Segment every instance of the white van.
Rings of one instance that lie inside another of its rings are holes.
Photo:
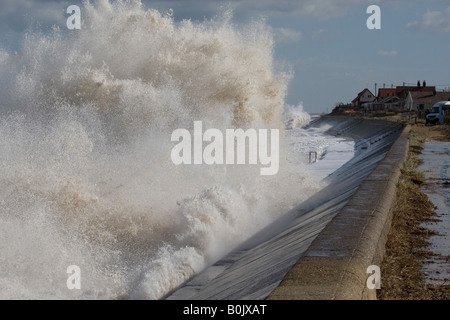
[[[441,101],[434,104],[430,113],[426,115],[426,123],[429,124],[443,124],[445,115],[449,115],[450,113],[450,101]]]

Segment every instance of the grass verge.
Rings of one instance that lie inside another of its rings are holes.
[[[421,162],[417,155],[421,153],[425,139],[420,129],[413,127],[410,133],[410,145],[408,157],[404,164],[397,187],[396,201],[393,210],[393,218],[387,242],[384,260],[381,266],[381,288],[377,293],[377,299],[382,300],[450,300],[450,284],[432,285],[426,283],[422,270],[422,261],[431,257],[433,253],[428,250],[429,243],[427,239],[434,233],[420,225],[425,222],[435,221],[434,206],[425,194],[420,190],[420,186],[425,180],[423,174],[417,169]]]

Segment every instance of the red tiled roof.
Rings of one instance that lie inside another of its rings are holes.
[[[382,99],[383,99],[390,96],[395,96],[396,94],[396,88],[380,88],[378,91],[378,97]]]

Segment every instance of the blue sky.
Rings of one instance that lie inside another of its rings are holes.
[[[142,1],[145,7],[165,11],[173,8],[175,20],[189,19],[198,20],[213,18],[225,6],[233,10],[236,24],[244,24],[253,19],[264,17],[276,34],[275,59],[281,63],[289,65],[293,73],[286,100],[287,104],[296,105],[302,102],[306,111],[311,113],[330,112],[337,102],[349,102],[365,87],[374,92],[376,82],[378,88],[384,85],[388,87],[426,80],[428,85],[438,85],[437,89],[450,88],[450,0],[430,0],[426,1],[408,0],[295,0],[236,0],[226,1],[178,0]],[[31,24],[45,29],[52,25],[65,26],[66,18],[65,9],[71,4],[81,4],[79,0],[50,1],[38,0],[1,0],[0,5],[0,47],[7,51],[19,51],[22,35]],[[381,30],[368,30],[365,22],[370,15],[366,13],[367,7],[374,4],[381,8]]]

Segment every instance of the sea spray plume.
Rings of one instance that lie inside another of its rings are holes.
[[[228,122],[238,127],[249,127],[256,124],[267,126],[278,127],[288,78],[285,74],[274,75],[272,60],[273,40],[269,29],[261,22],[255,22],[239,31],[231,22],[231,17],[229,13],[218,22],[210,21],[200,24],[186,20],[176,24],[170,15],[165,15],[155,10],[144,11],[138,1],[130,10],[123,2],[100,1],[97,7],[88,3],[85,12],[86,20],[79,38],[72,42],[72,56],[82,57],[88,54],[91,58],[81,70],[89,71],[80,82],[92,90],[78,92],[77,98],[99,98],[98,104],[106,105],[116,102],[114,97],[120,100],[121,86],[126,86],[125,79],[140,79],[147,90],[147,98],[156,100],[151,107],[144,110],[137,110],[143,119],[154,119],[152,125],[160,125],[163,129],[168,121],[186,125],[199,117],[215,120],[220,124]],[[118,109],[131,108],[119,100]],[[173,102],[173,96],[183,101],[182,105]],[[159,97],[168,96],[169,102],[164,103]],[[103,93],[107,93],[108,101]]]
[[[275,177],[260,177],[259,170],[246,166],[193,166],[175,167],[170,159],[170,133],[177,128],[190,128],[195,120],[201,120],[210,128],[283,128],[282,113],[288,77],[273,70],[273,39],[264,22],[254,22],[242,28],[234,27],[227,12],[223,18],[197,23],[190,21],[175,22],[172,15],[144,9],[140,2],[85,2],[82,12],[83,25],[80,31],[68,32],[55,28],[49,33],[29,32],[18,54],[0,54],[0,104],[3,111],[0,117],[0,255],[2,262],[0,273],[1,297],[101,299],[118,298],[160,298],[264,225],[319,188],[304,167],[285,164],[281,155],[280,172]],[[66,289],[66,267],[74,264],[81,268],[81,292]]]
[[[284,122],[287,128],[292,129],[297,128],[301,128],[309,124],[311,120],[311,116],[306,112],[305,113],[303,105],[302,103],[297,106],[286,105],[284,109]]]

